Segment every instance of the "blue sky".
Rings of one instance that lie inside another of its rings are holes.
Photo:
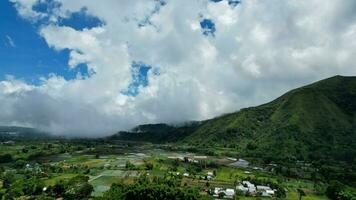
[[[43,19],[39,21],[33,22],[24,19],[19,16],[13,3],[6,0],[0,2],[0,6],[2,10],[0,14],[0,23],[2,27],[0,30],[0,36],[1,40],[0,47],[0,80],[5,80],[7,76],[12,76],[27,83],[37,85],[41,84],[40,78],[49,76],[53,74],[64,77],[66,80],[75,79],[78,75],[87,76],[91,75],[87,68],[86,64],[80,64],[73,69],[68,68],[69,53],[68,49],[57,51],[49,47],[44,39],[37,33],[42,23],[46,24],[48,19]],[[103,25],[105,23],[97,18],[86,14],[87,9],[83,8],[78,12],[72,13],[69,18],[59,18],[57,25],[70,27],[78,31]],[[132,81],[126,90],[122,92],[124,95],[135,96],[139,94],[139,85],[144,87],[148,85],[148,72],[151,67],[141,62],[132,61]],[[51,3],[41,3],[32,8],[34,11],[46,13],[50,12],[59,5]],[[156,8],[155,12],[158,12],[159,8]],[[164,7],[164,2],[160,4]]]
[[[46,42],[38,33],[40,26],[47,23],[48,19],[43,19],[39,21],[33,22],[20,17],[13,3],[6,0],[0,2],[0,6],[2,10],[0,14],[0,23],[2,27],[0,30],[0,80],[5,80],[8,75],[24,81],[30,84],[39,85],[41,77],[47,77],[53,74],[64,77],[66,80],[75,79],[78,73],[84,76],[90,76],[86,64],[81,64],[73,69],[68,68],[69,53],[68,49],[57,51],[49,47]],[[67,26],[79,31],[88,28],[100,26],[105,23],[97,18],[86,14],[86,8],[82,8],[80,12],[76,12],[71,14],[70,18],[59,18],[57,24],[61,26]],[[134,96],[138,95],[140,86],[146,87],[148,84],[148,72],[152,67],[142,62],[132,61],[132,71],[137,73],[132,73],[132,81],[127,89],[123,91],[123,94]],[[213,20],[204,18],[200,22],[202,34],[206,36],[215,36],[216,27]],[[37,12],[49,13],[60,5],[46,2],[40,3],[33,7],[33,10]],[[160,1],[159,5],[157,5],[150,15],[146,18],[144,22],[140,22],[138,26],[152,25],[149,19],[150,16],[158,12],[161,6],[165,5],[165,1]]]
[[[39,84],[39,78],[48,76],[52,73],[62,76],[67,80],[75,78],[78,72],[84,75],[87,75],[87,69],[85,65],[80,65],[74,69],[70,69],[67,67],[69,51],[68,50],[56,51],[51,48],[49,48],[45,41],[38,33],[39,23],[33,23],[18,16],[17,12],[13,4],[6,0],[4,1],[0,1],[0,6],[1,10],[0,15],[0,22],[1,26],[0,33],[0,80],[4,80],[7,75],[15,76],[17,78],[32,84]],[[79,29],[96,25],[100,22],[95,19],[83,17],[79,12],[68,20],[64,20],[60,23]]]

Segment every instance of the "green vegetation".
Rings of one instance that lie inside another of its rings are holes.
[[[101,200],[117,200],[121,199],[126,200],[135,199],[156,200],[154,199],[168,200],[172,199],[183,200],[191,200],[202,199],[202,197],[197,190],[191,187],[185,186],[181,187],[181,180],[173,176],[169,177],[160,178],[156,177],[152,180],[146,177],[147,176],[142,176],[132,184],[113,184],[109,191],[105,192]]]
[[[276,161],[281,160],[337,160],[351,163],[355,161],[356,153],[356,105],[356,78],[341,77],[339,76],[328,79],[294,90],[267,104],[251,108],[243,109],[239,112],[230,114],[203,122],[197,130],[186,138],[183,141],[189,144],[203,146],[211,146],[215,144],[230,147],[235,147],[242,154],[246,156],[259,157]]]
[[[274,198],[287,199],[294,199],[299,198],[299,188],[307,194],[301,199],[327,199],[331,195],[352,199],[354,195],[353,184],[346,184],[342,179],[336,185],[324,178],[322,171],[317,170],[314,180],[307,172],[316,170],[313,166],[307,167],[307,164],[295,163],[294,172],[303,175],[296,177],[291,173],[284,172],[289,166],[262,164],[255,162],[258,168],[241,169],[229,166],[230,160],[224,154],[222,149],[216,149],[223,154],[212,156],[184,151],[162,150],[168,146],[162,145],[124,143],[116,141],[112,143],[95,140],[88,141],[84,140],[80,142],[75,140],[59,141],[54,140],[45,142],[17,142],[6,146],[14,160],[0,164],[0,199],[54,199],[58,198],[69,199],[150,199],[159,196],[159,199],[203,199],[213,199],[214,188],[234,188],[243,181],[249,181],[256,185],[267,185],[276,190]],[[236,193],[236,199],[261,199],[260,194],[248,195]],[[36,156],[28,156],[32,151],[37,152]],[[334,172],[330,172],[329,176],[334,177],[338,169]],[[23,148],[29,148],[28,152],[24,153]],[[107,154],[108,150],[115,153]],[[209,172],[213,178],[208,177]]]

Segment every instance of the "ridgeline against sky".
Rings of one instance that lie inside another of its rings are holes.
[[[129,1],[105,0],[101,1],[71,0],[5,0],[0,2],[0,125],[16,125],[33,127],[59,134],[89,136],[106,135],[144,123],[177,123],[192,120],[200,120],[266,102],[293,88],[337,74],[346,75],[355,75],[356,35],[356,0],[329,1],[319,0],[302,1],[298,0],[240,0],[145,0]]]

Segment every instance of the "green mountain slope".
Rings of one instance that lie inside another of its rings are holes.
[[[255,156],[264,156],[279,157],[282,159],[314,159],[324,157],[332,157],[336,159],[347,160],[354,160],[356,153],[356,78],[354,77],[346,77],[336,76],[289,92],[269,103],[256,107],[244,109],[239,112],[234,113],[206,121],[193,133],[184,139],[184,142],[197,145],[227,145],[234,146],[246,153]]]
[[[271,102],[260,106],[243,109],[237,112],[225,115],[212,119],[190,125],[175,127],[170,126],[162,129],[152,129],[148,131],[120,134],[115,139],[135,140],[157,142],[176,142],[201,147],[223,146],[235,148],[237,152],[249,156],[262,157],[274,159],[314,159],[329,158],[348,161],[356,160],[356,77],[348,77],[336,76],[291,91]]]

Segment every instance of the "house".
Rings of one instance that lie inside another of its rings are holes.
[[[249,188],[250,187],[255,187],[255,185],[248,181],[244,181],[241,183]]]
[[[275,194],[275,190],[266,190],[266,193],[271,196],[273,196]]]
[[[257,187],[256,185],[257,191],[261,193],[261,196],[266,197],[270,197],[274,195],[275,191],[273,190],[268,186],[266,186],[258,185]]]
[[[207,156],[194,156],[194,159],[207,159]]]
[[[227,158],[228,160],[233,161],[237,161],[237,159],[236,158],[228,157]]]
[[[248,187],[248,192],[251,194],[255,194],[256,192],[256,187],[255,186],[252,186]]]
[[[193,163],[199,163],[199,161],[194,159],[190,159],[189,157],[188,162]]]
[[[218,197],[222,190],[222,188],[216,187],[215,186],[213,196],[216,197]]]
[[[263,168],[259,167],[255,167],[251,168],[254,170],[258,170],[263,171]]]
[[[236,186],[236,190],[240,191],[244,194],[247,194],[249,190],[248,187],[243,186],[243,185],[240,184]]]
[[[206,180],[207,178],[207,180],[211,180],[215,177],[214,176],[213,172],[207,172]]]
[[[233,189],[228,188],[224,191],[225,195],[225,196],[223,197],[228,198],[232,199],[233,198],[235,194],[235,190]]]
[[[272,189],[268,186],[257,185],[256,188],[258,191],[266,190],[270,190]]]
[[[261,194],[261,196],[266,197],[270,197],[274,196],[275,192],[276,191],[272,189],[268,186],[260,185],[255,186],[255,185],[248,181],[243,181],[241,186],[241,184],[236,187],[237,190],[241,191],[245,194],[255,195],[257,193]]]
[[[222,192],[224,197],[224,198],[231,199],[235,196],[235,190],[230,188],[225,189],[217,187],[213,189],[215,190],[214,191],[213,196],[215,197],[219,197]]]
[[[255,194],[256,193],[256,189],[255,185],[251,183],[248,181],[244,181],[242,182],[244,186],[248,188],[248,193],[251,194]]]

